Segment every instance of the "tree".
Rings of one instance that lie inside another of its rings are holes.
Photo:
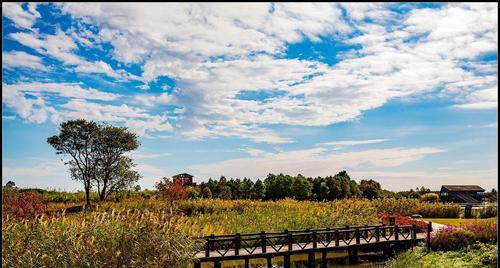
[[[103,125],[98,128],[95,150],[97,155],[98,168],[96,174],[93,179],[98,188],[99,200],[103,201],[108,197],[110,193],[115,192],[119,190],[128,188],[140,178],[139,174],[131,169],[135,165],[129,157],[124,156],[124,154],[138,148],[139,144],[136,133],[129,132],[127,128],[109,125]]]
[[[254,185],[252,191],[251,198],[255,200],[261,200],[265,198],[265,195],[266,191],[264,183],[260,180],[257,180]]]
[[[439,195],[435,193],[427,193],[420,196],[420,200],[423,202],[425,202],[434,203],[439,201]]]
[[[309,198],[312,194],[312,184],[306,179],[303,176],[299,175],[293,181],[291,189],[292,189],[293,197],[298,200],[304,200]]]
[[[321,182],[320,186],[319,187],[319,193],[317,198],[319,201],[323,201],[328,199],[328,193],[329,195],[328,189],[329,191],[328,187],[325,182]]]
[[[135,185],[134,187],[134,191],[138,192],[139,191],[141,190],[141,186],[139,185]]]
[[[211,199],[212,197],[212,193],[209,187],[204,187],[202,191],[202,197],[206,199]]]
[[[359,185],[359,189],[361,192],[362,196],[366,198],[371,200],[378,197],[379,196],[381,191],[381,187],[379,183],[373,180],[361,180],[360,184]]]
[[[15,187],[15,183],[12,181],[8,181],[5,186],[5,187],[10,188],[14,188]]]
[[[225,184],[220,187],[220,190],[218,198],[223,199],[232,199],[232,196],[231,189],[227,184],[226,186]]]
[[[84,186],[86,203],[84,208],[88,209],[91,207],[90,198],[90,193],[92,182],[96,174],[96,169],[98,165],[97,160],[97,155],[95,149],[95,145],[97,137],[97,133],[99,128],[95,122],[80,119],[76,120],[70,120],[61,124],[59,128],[60,134],[48,138],[47,142],[56,150],[56,154],[70,155],[70,160],[65,162],[70,168],[71,177],[75,180],[83,182]]]

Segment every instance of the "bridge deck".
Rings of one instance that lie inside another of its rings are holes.
[[[223,255],[219,252],[223,252],[226,250],[211,250],[209,256],[211,257],[206,257],[206,251],[201,251],[196,254],[196,258],[201,260],[205,259],[218,258],[222,257],[226,259],[233,257],[243,258],[246,256],[250,256],[268,254],[276,254],[290,252],[304,251],[312,249],[334,248],[345,248],[370,244],[381,243],[388,243],[398,241],[412,241],[411,236],[406,239],[400,236],[398,240],[396,240],[394,234],[386,239],[382,239],[378,242],[373,239],[368,241],[361,239],[359,244],[354,243],[354,241],[347,243],[341,240],[339,241],[339,245],[335,247],[335,242],[331,240],[329,244],[327,241],[317,241],[317,245],[316,248],[313,247],[313,243],[294,243],[292,246],[292,250],[290,251],[287,244],[282,244],[266,247],[266,252],[263,252],[261,247],[253,248],[240,248],[238,256],[235,254],[235,250],[231,249]],[[426,238],[426,233],[416,233],[416,240],[421,241]]]

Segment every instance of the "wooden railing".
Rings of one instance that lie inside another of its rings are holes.
[[[270,232],[250,233],[222,235],[214,235],[206,236],[201,238],[204,242],[204,258],[215,257],[234,256],[286,252],[308,249],[327,248],[343,246],[350,246],[389,241],[408,240],[417,240],[417,229],[415,225],[365,225],[363,226],[346,226],[342,228],[332,228],[297,230],[286,230],[283,232]]]

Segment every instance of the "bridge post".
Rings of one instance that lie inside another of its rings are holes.
[[[194,264],[194,268],[201,268],[201,262],[199,260],[195,260]]]
[[[214,268],[222,268],[220,260],[216,260],[215,262],[214,260]]]
[[[360,244],[360,232],[359,228],[356,228],[355,230],[355,234],[356,244]]]
[[[399,229],[397,224],[395,225],[394,226],[394,234],[396,242],[398,239],[399,241]]]
[[[385,237],[386,237],[386,231],[385,224],[382,224],[382,236]]]
[[[291,266],[291,255],[287,253],[287,254],[284,255],[284,268],[290,268]]]
[[[321,268],[327,268],[327,250],[325,249],[323,250],[322,251],[322,257],[321,264]]]
[[[267,258],[267,266],[268,268],[272,268],[272,258],[273,257],[269,256]]]
[[[331,240],[331,236],[330,229],[328,226],[326,229],[327,234],[326,232],[326,236],[327,240],[329,243]]]
[[[364,226],[365,228],[364,235],[367,240],[368,238],[368,225],[365,224]]]
[[[375,234],[376,242],[379,242],[380,240],[380,233],[379,226],[376,226],[375,229]]]
[[[210,250],[211,250],[214,237],[214,234],[212,234],[211,233],[210,238],[207,238],[205,250],[205,256],[208,257],[210,256]]]
[[[316,249],[317,247],[317,236],[316,231],[313,231],[312,234],[313,244],[313,248]]]
[[[412,224],[412,234],[411,238],[412,240],[412,244],[411,242],[412,248],[415,244],[417,232],[416,225],[414,224]]]
[[[245,258],[244,263],[244,268],[250,268],[250,265],[249,258]]]
[[[313,251],[310,251],[308,254],[308,267],[311,268],[315,268],[316,264],[315,257],[315,255]]]
[[[288,251],[292,251],[293,249],[293,239],[292,234],[287,231],[289,230],[285,230],[285,231],[287,235],[287,241],[288,247]]]
[[[431,242],[430,235],[432,231],[432,222],[430,221],[428,222],[427,231],[427,252],[430,252],[431,246]]]
[[[338,247],[339,245],[339,231],[337,228],[335,231],[335,246]]]
[[[261,241],[262,253],[266,253],[266,246],[267,248],[266,242],[266,238],[265,231],[261,231]]]
[[[240,233],[237,233],[234,239],[235,253],[236,256],[240,255],[239,254],[241,243],[241,238]]]

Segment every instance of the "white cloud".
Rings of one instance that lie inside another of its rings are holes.
[[[216,177],[223,174],[229,177],[238,177],[261,178],[265,177],[269,173],[273,173],[302,174],[306,176],[323,176],[330,175],[343,169],[350,170],[354,170],[365,164],[369,163],[375,167],[397,167],[407,163],[419,160],[430,154],[439,153],[445,151],[442,149],[429,147],[411,148],[374,149],[361,151],[349,152],[337,152],[321,147],[316,148],[273,153],[260,151],[254,152],[250,151],[251,157],[232,159],[210,164],[194,165],[190,167],[190,169],[205,177]],[[249,165],[253,168],[248,169]]]
[[[3,51],[2,54],[2,64],[3,68],[12,68],[19,67],[40,70],[44,71],[48,68],[42,64],[42,59],[36,56],[27,53],[22,51],[11,51],[7,52]]]
[[[123,70],[114,70],[109,64],[102,61],[88,61],[74,53],[78,48],[78,47],[72,36],[67,34],[58,28],[54,35],[48,34],[43,34],[20,32],[10,34],[10,37],[20,43],[33,49],[41,54],[50,56],[62,62],[64,65],[73,66],[76,72],[87,73],[102,73],[114,78],[123,80],[134,79],[138,79],[137,76],[130,74]]]
[[[290,138],[271,129],[269,125],[323,126],[358,119],[365,111],[379,107],[392,100],[412,100],[427,96],[450,99],[458,104],[454,107],[468,109],[483,109],[496,108],[497,95],[491,94],[491,88],[497,88],[496,73],[490,65],[497,63],[482,62],[476,57],[497,51],[498,30],[496,8],[498,4],[447,4],[440,8],[415,8],[407,14],[399,14],[388,8],[391,4],[328,3],[312,4],[301,3],[195,4],[163,4],[65,3],[58,6],[74,18],[99,27],[99,34],[91,38],[113,45],[112,57],[124,64],[136,63],[143,68],[141,79],[147,83],[165,75],[175,80],[177,86],[173,92],[157,95],[139,94],[132,100],[149,108],[174,104],[182,109],[182,121],[174,126],[180,135],[196,139],[214,136],[238,136],[260,142],[277,143],[294,142]],[[81,72],[102,73],[115,78],[140,79],[112,69],[110,65],[102,61],[88,62],[75,55],[76,44],[74,38],[60,31],[53,35],[39,35],[32,33],[14,33],[11,37],[41,53],[48,54]],[[332,66],[313,60],[283,59],[288,45],[308,39],[315,42],[323,38],[361,47]],[[128,124],[141,132],[146,128],[168,129],[171,125],[131,120]],[[241,98],[243,93],[253,94],[270,93],[267,98]],[[137,87],[147,90],[148,84]],[[341,15],[344,8],[346,16]]]
[[[370,140],[350,140],[338,141],[322,143],[321,143],[317,145],[324,146],[335,146],[342,145],[346,146],[359,145],[369,144],[380,143],[388,140],[386,139],[374,139]]]
[[[14,22],[17,27],[31,30],[31,28],[35,23],[37,19],[41,17],[40,13],[36,9],[37,3],[27,3],[27,10],[24,10],[22,6],[25,3],[12,3],[2,2],[2,15],[10,19]]]

